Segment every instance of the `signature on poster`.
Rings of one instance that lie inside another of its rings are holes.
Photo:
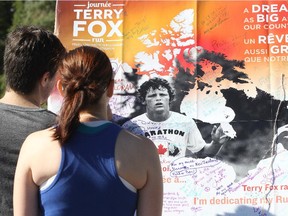
[[[213,158],[208,158],[204,160],[201,160],[193,158],[182,157],[173,161],[170,165],[171,171],[170,175],[173,177],[179,177],[184,176],[193,175],[202,168],[204,169],[208,167],[213,167],[221,163],[221,161]]]

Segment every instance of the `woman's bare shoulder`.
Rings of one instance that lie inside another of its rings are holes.
[[[131,183],[134,187],[138,189],[142,189],[146,184],[148,180],[148,175],[154,175],[151,173],[159,172],[154,167],[158,167],[159,161],[159,157],[157,149],[153,142],[146,137],[142,136],[135,135],[128,131],[124,129],[120,132],[117,141],[115,154],[117,170],[119,175],[126,180]]]
[[[48,128],[46,129],[34,132],[27,136],[22,146],[21,150],[24,151],[26,150],[24,149],[30,149],[28,150],[32,153],[36,151],[42,150],[47,147],[50,146],[51,146],[51,142],[59,142],[53,138],[54,129],[52,128]]]
[[[25,167],[31,169],[33,181],[36,185],[40,185],[50,177],[56,174],[59,167],[60,162],[61,158],[61,146],[59,142],[52,137],[54,130],[50,128],[44,130],[38,131],[31,134],[27,137],[22,146],[19,156],[19,167]]]
[[[119,142],[123,144],[120,144],[129,151],[132,151],[129,153],[135,154],[141,156],[146,156],[144,157],[156,155],[158,156],[158,152],[156,147],[154,143],[149,139],[145,137],[140,135],[136,135],[124,129],[123,129],[119,135]]]
[[[50,128],[49,128],[37,131],[32,133],[28,135],[26,139],[36,139],[41,137],[46,138],[50,137],[52,136],[54,132],[54,128],[52,127]]]
[[[155,146],[153,142],[149,139],[144,136],[140,135],[138,135],[134,134],[129,131],[125,129],[123,129],[120,134],[121,137],[122,135],[124,139],[130,140],[130,141],[134,143],[132,144],[137,144],[140,146],[138,147],[145,148],[152,148],[150,147],[154,148]]]

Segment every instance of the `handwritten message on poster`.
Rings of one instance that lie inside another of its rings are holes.
[[[199,158],[167,156],[161,154],[162,149],[158,149],[162,167],[164,190],[163,215],[204,216],[255,215],[286,216],[288,211],[287,156],[287,110],[286,91],[288,70],[288,36],[287,32],[288,18],[288,1],[131,1],[117,1],[57,1],[55,32],[68,49],[84,45],[96,46],[104,50],[110,58],[114,72],[115,85],[114,94],[109,103],[114,114],[113,120],[122,126],[132,119],[145,113],[145,106],[139,99],[138,90],[144,82],[156,77],[160,77],[168,81],[175,91],[175,97],[170,105],[171,111],[184,115],[195,123],[206,143],[211,143],[211,131],[214,125],[222,125],[232,139],[221,147],[217,155]],[[164,143],[171,144],[170,135],[188,127],[186,122],[174,121],[173,130],[153,129],[155,135]],[[61,98],[55,89],[49,100],[48,108],[57,113],[61,105]]]

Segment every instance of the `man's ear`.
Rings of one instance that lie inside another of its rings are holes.
[[[138,98],[140,103],[145,106],[147,105],[146,102],[145,97],[144,99],[138,91],[137,95],[137,99]]]
[[[50,78],[50,73],[49,72],[45,72],[40,80],[40,82],[41,86],[45,88],[46,86],[50,84],[51,76]]]
[[[111,81],[108,87],[107,91],[107,95],[110,99],[113,95],[114,87],[114,80],[111,80]]]
[[[64,89],[60,79],[58,79],[56,83],[56,84],[58,91],[62,97],[64,94]]]

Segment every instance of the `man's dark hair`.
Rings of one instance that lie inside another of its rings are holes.
[[[153,89],[154,90],[159,89],[162,87],[167,89],[168,91],[169,96],[169,100],[170,102],[173,101],[174,97],[175,97],[175,93],[168,81],[162,78],[159,78],[158,77],[150,79],[142,84],[138,90],[139,98],[142,101],[140,102],[145,102],[145,100],[147,93],[149,89]]]
[[[25,26],[16,28],[13,32],[9,33],[5,42],[4,63],[4,73],[6,77],[6,85],[8,89],[10,88],[19,93],[24,94],[29,94],[34,90],[36,83],[40,80],[44,73],[49,72],[51,78],[55,75],[60,61],[66,51],[63,45],[57,37],[50,31],[34,26]]]

